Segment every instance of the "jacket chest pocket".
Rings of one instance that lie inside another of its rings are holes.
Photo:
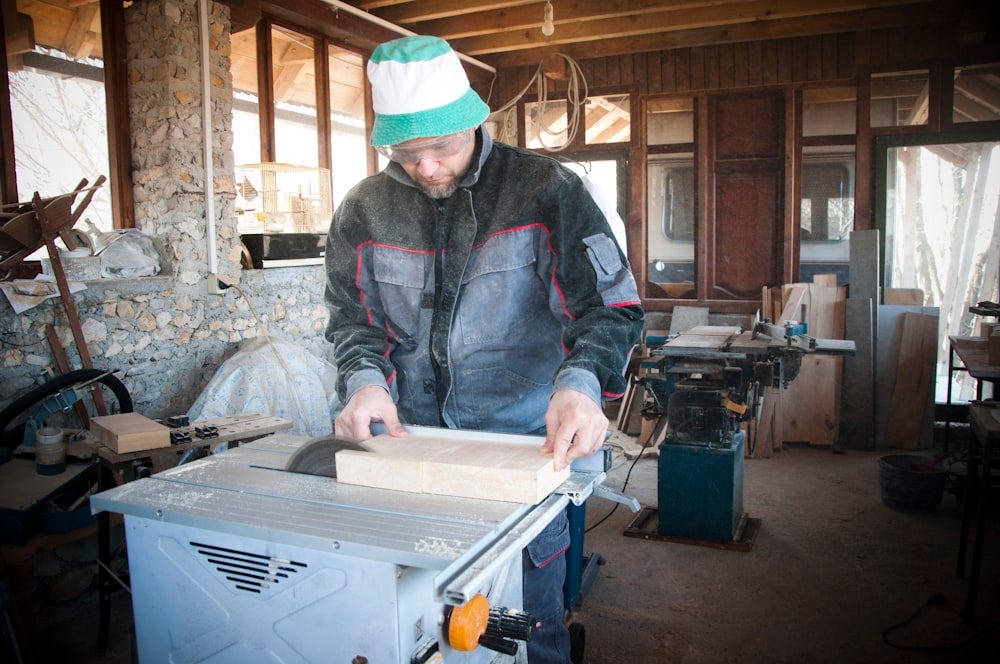
[[[401,340],[412,340],[417,334],[419,328],[424,289],[427,282],[429,261],[433,258],[428,254],[407,251],[390,247],[375,247],[373,254],[373,278],[377,285],[379,301],[388,326],[391,332]]]
[[[546,289],[537,272],[538,268],[533,233],[512,233],[491,238],[472,255],[462,282],[462,293],[458,314],[464,344],[471,345],[499,342],[512,343],[532,327],[531,319],[545,313],[548,307]]]

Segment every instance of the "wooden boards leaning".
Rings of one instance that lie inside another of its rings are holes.
[[[123,413],[92,418],[90,430],[102,444],[117,453],[123,453],[167,447],[171,445],[169,428],[154,421],[138,413]]]
[[[336,454],[337,482],[402,491],[531,504],[536,504],[545,498],[569,476],[569,470],[554,471],[552,455],[541,454],[540,446],[514,442],[450,438],[411,434],[403,439],[383,435],[364,441],[373,452],[341,451]]]

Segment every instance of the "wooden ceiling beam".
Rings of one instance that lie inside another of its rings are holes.
[[[783,19],[692,30],[641,35],[561,45],[557,47],[548,44],[500,53],[483,53],[476,56],[498,69],[536,64],[555,49],[577,60],[617,55],[753,41],[799,37],[937,23],[941,22],[942,7],[937,2],[922,2],[913,5],[791,19]],[[467,53],[460,39],[454,46],[459,50]]]
[[[540,20],[545,0],[416,0],[378,8],[368,8],[366,3],[360,3],[360,7],[367,10],[383,19],[398,25],[407,26],[417,23],[450,17],[467,15],[474,16],[479,12],[493,12],[521,5],[535,5],[535,13]]]
[[[955,79],[955,92],[962,95],[987,108],[993,113],[994,118],[1000,116],[1000,89],[989,84],[982,78],[963,74]]]
[[[95,2],[90,4],[80,6],[76,9],[63,43],[63,50],[70,57],[74,59],[81,59],[89,56],[100,34],[92,30],[95,20],[99,18],[99,4]]]
[[[828,31],[823,24],[825,20],[836,21],[836,17],[856,12],[861,20],[868,15],[888,10],[907,12],[911,5],[918,4],[924,0],[846,0],[840,3],[818,3],[813,0],[753,0],[729,6],[725,12],[714,6],[687,7],[683,9],[662,9],[650,13],[609,16],[603,15],[596,19],[591,18],[595,13],[566,20],[559,13],[556,17],[555,34],[545,38],[537,27],[540,23],[540,15],[535,16],[528,28],[513,29],[507,32],[456,39],[443,29],[433,32],[451,41],[457,50],[472,55],[484,55],[536,48],[542,45],[555,46],[579,42],[602,41],[624,37],[638,37],[653,34],[667,34],[699,29],[751,25],[758,30],[767,25],[782,20],[811,18],[816,22],[815,29],[822,33]],[[423,26],[410,26],[421,28],[417,32],[432,33]]]

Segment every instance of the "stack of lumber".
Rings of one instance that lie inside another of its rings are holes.
[[[843,358],[817,354],[804,354],[798,375],[786,389],[765,388],[763,401],[758,415],[757,440],[754,456],[769,457],[786,442],[802,442],[820,446],[830,446],[836,443],[839,430],[840,403],[843,367]],[[813,283],[796,283],[763,290],[762,315],[778,325],[788,321],[808,322],[808,334],[814,338],[844,339],[846,287],[836,286],[836,275],[815,275]]]

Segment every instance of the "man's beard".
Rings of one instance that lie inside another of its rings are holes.
[[[453,180],[449,183],[444,185],[440,185],[430,188],[425,185],[421,185],[423,192],[429,197],[433,199],[442,199],[450,197],[458,188],[457,183]]]

